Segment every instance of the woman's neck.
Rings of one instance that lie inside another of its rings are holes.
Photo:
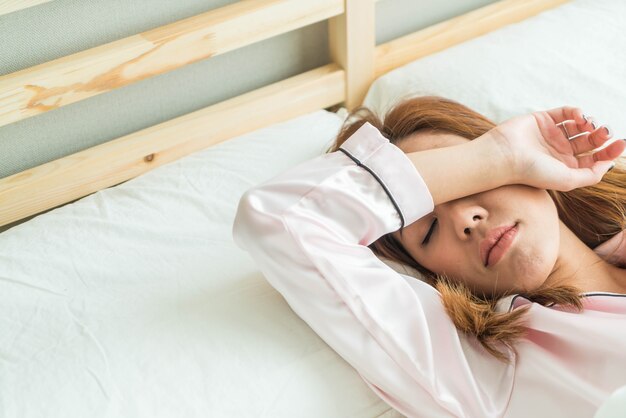
[[[626,294],[626,270],[608,263],[582,242],[561,222],[560,235],[561,240],[558,259],[554,269],[545,282],[574,285],[584,292],[606,292]]]

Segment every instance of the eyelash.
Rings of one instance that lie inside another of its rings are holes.
[[[430,237],[438,221],[438,220],[436,217],[435,219],[432,223],[430,228],[422,244],[423,245],[428,243],[430,239]]]

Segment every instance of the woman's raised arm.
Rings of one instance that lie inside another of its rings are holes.
[[[514,117],[500,124],[480,137],[461,145],[450,147],[415,152],[407,154],[431,191],[435,205],[509,184],[524,184],[538,188],[565,191],[598,183],[626,148],[625,140],[615,141],[600,150],[613,135],[605,125],[598,126],[577,107],[565,106],[545,111],[540,111]]]
[[[492,130],[471,141],[458,145],[415,152],[411,152],[406,154],[419,172],[430,190],[435,206],[439,204],[513,183],[515,174],[510,163],[507,155],[497,142],[498,138],[494,136]]]

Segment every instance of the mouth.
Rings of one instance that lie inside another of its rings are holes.
[[[515,224],[504,225],[488,231],[487,235],[481,242],[479,248],[480,256],[484,266],[489,267],[494,265],[502,258],[513,243],[518,231],[518,222],[513,223]]]

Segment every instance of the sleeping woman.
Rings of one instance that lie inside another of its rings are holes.
[[[612,392],[626,384],[626,163],[621,155],[626,147],[625,140],[612,140],[612,132],[576,107],[563,107],[515,117],[498,125],[461,104],[438,96],[409,98],[398,103],[381,119],[364,106],[350,113],[330,150],[246,191],[239,203],[233,227],[234,242],[251,255],[269,282],[306,323],[359,373],[366,384],[385,402],[408,417],[591,417]],[[408,266],[421,274],[408,276],[395,271],[380,258]]]

